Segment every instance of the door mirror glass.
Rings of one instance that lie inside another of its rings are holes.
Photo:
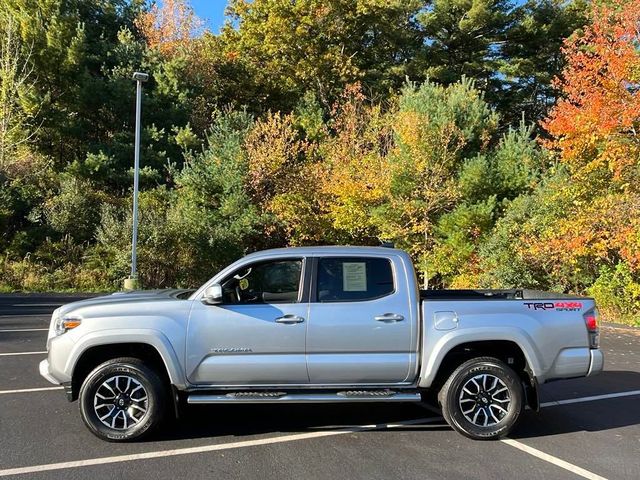
[[[222,290],[222,286],[219,284],[214,284],[208,287],[207,287],[204,293],[203,298],[203,302],[209,305],[214,305],[222,303],[223,297]]]

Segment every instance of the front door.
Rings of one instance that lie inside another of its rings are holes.
[[[416,322],[412,316],[409,296],[406,290],[408,274],[404,269],[404,264],[394,257],[327,257],[317,258],[314,287],[312,293],[307,334],[307,363],[311,384],[394,384],[406,382],[416,363]]]
[[[298,257],[255,262],[240,267],[220,282],[223,288],[223,303],[219,305],[209,305],[196,301],[192,309],[187,334],[187,377],[191,383],[213,385],[254,385],[307,384],[309,380],[305,360],[305,340],[308,312],[308,300],[303,296],[304,260]]]

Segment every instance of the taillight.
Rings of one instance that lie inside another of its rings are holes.
[[[599,348],[599,331],[598,327],[599,321],[599,315],[598,311],[595,307],[594,309],[587,312],[583,315],[585,323],[589,336],[589,344],[590,348],[595,349]]]

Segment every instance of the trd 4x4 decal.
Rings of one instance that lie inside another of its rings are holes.
[[[582,308],[582,303],[575,301],[566,301],[562,302],[524,302],[524,304],[528,309],[539,310],[569,311],[580,311]]]

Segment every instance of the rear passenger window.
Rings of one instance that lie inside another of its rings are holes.
[[[317,302],[339,302],[372,300],[394,293],[394,281],[391,263],[388,259],[359,257],[329,257],[319,259],[317,273]]]

